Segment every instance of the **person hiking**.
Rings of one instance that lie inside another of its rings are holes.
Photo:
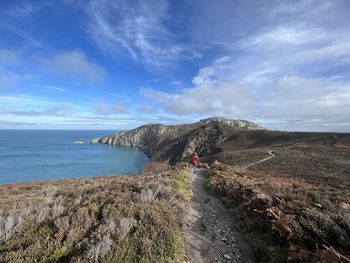
[[[199,163],[200,163],[198,154],[195,152],[193,156],[192,162],[193,168],[193,172],[195,173],[197,168],[198,168]]]

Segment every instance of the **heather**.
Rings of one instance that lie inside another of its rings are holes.
[[[59,181],[46,181],[0,186],[0,262],[155,262],[182,262],[185,256],[185,250],[181,232],[183,212],[180,203],[191,194],[188,184],[189,169],[180,165],[173,169],[165,164],[149,164],[142,175],[132,175],[63,180]]]

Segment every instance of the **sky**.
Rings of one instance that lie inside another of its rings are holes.
[[[350,0],[249,0],[113,0],[87,0],[27,1],[13,0],[0,2],[0,129],[128,129],[149,123],[173,124],[194,122],[204,118],[215,116],[249,120],[273,130],[350,132]]]

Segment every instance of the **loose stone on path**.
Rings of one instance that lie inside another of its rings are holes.
[[[204,170],[199,170],[193,176],[192,185],[193,197],[192,202],[186,204],[186,215],[184,225],[184,234],[189,262],[194,263],[217,262],[243,262],[250,263],[255,261],[252,251],[233,228],[233,218],[229,211],[224,207],[219,199],[208,194],[204,187]]]

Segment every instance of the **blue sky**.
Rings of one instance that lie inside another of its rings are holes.
[[[315,0],[291,1],[273,0],[267,1],[259,0],[204,0],[149,0],[23,1],[14,0],[0,2],[0,128],[41,129],[126,129],[149,123],[161,123],[170,124],[190,122],[213,116],[252,120],[270,129],[306,131],[308,130],[350,132],[350,2],[346,0]]]

